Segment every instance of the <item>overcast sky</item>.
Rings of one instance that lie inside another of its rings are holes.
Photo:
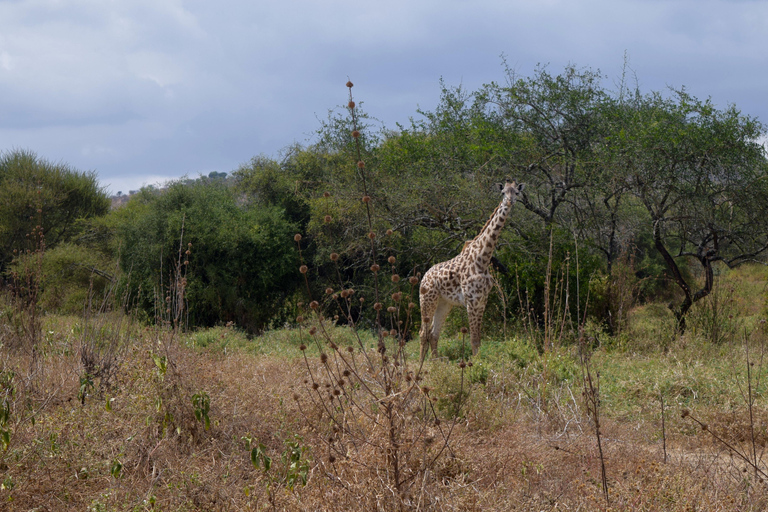
[[[519,75],[532,75],[537,63],[548,64],[550,72],[559,73],[569,63],[603,72],[608,87],[620,77],[625,51],[643,92],[683,86],[700,99],[710,98],[721,108],[731,104],[768,124],[768,1],[664,0],[471,0],[390,0],[386,2],[319,0],[190,0],[0,0],[0,150],[29,149],[42,158],[97,172],[100,183],[116,194],[185,175],[193,177],[213,171],[229,172],[259,153],[274,156],[292,142],[307,144],[329,110],[347,102],[346,80],[353,80],[356,99],[388,128],[417,116],[416,108],[433,109],[439,98],[441,76],[449,86],[462,85],[471,91],[485,83],[504,80],[501,54]]]

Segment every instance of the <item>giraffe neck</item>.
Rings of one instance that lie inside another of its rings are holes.
[[[501,231],[504,227],[511,207],[511,202],[504,198],[493,213],[480,232],[469,245],[466,250],[468,258],[473,262],[475,271],[484,272],[488,267]]]

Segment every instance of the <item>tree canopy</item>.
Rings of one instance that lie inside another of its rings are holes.
[[[5,270],[13,255],[36,249],[39,241],[30,239],[30,234],[38,225],[44,234],[44,243],[49,248],[70,240],[79,233],[79,220],[106,214],[111,204],[104,190],[98,183],[95,172],[76,170],[63,163],[53,163],[38,157],[32,151],[14,150],[0,155],[0,249],[0,271]]]
[[[88,226],[79,220],[104,215],[110,206],[94,175],[38,159],[32,152],[15,151],[0,157],[0,244],[8,248],[0,258],[0,270],[12,259],[11,249],[28,250],[27,234],[41,224],[48,246],[69,242],[87,247],[109,238],[142,308],[151,315],[185,244],[192,243],[186,277],[191,325],[210,325],[231,320],[253,331],[282,318],[297,300],[297,256],[292,235],[302,233],[302,257],[313,267],[312,294],[323,295],[327,280],[364,291],[372,285],[371,256],[397,255],[392,270],[402,276],[418,276],[435,263],[452,257],[479,231],[499,201],[493,186],[509,177],[527,185],[497,245],[496,264],[507,310],[541,316],[547,302],[548,278],[559,274],[563,286],[582,294],[568,302],[572,309],[590,297],[597,320],[612,328],[616,294],[628,283],[611,280],[611,275],[631,276],[646,297],[664,295],[683,330],[690,306],[712,291],[717,262],[730,266],[765,258],[768,247],[768,165],[763,144],[766,126],[731,106],[722,109],[683,90],[646,93],[619,83],[618,92],[607,88],[599,71],[568,66],[558,74],[541,65],[531,76],[520,76],[508,67],[504,82],[491,82],[474,91],[441,83],[440,102],[394,130],[381,128],[360,109],[333,111],[321,122],[314,144],[289,146],[277,157],[258,155],[231,173],[213,172],[197,180],[180,180],[163,189],[144,188],[124,206]],[[59,256],[60,266],[82,251],[65,247]]]
[[[238,200],[234,190],[219,182],[177,182],[162,190],[143,189],[125,206],[115,211],[107,222],[116,234],[114,243],[119,245],[119,254],[123,269],[128,273],[128,283],[141,308],[151,317],[174,281],[174,274],[183,270],[177,266],[188,257],[189,263],[183,272],[190,326],[210,326],[231,321],[250,331],[256,331],[265,327],[278,312],[286,295],[290,294],[297,279],[295,270],[297,261],[292,239],[297,226],[284,217],[284,210],[274,207],[250,208]]]

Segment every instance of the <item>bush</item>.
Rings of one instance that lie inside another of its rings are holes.
[[[107,222],[115,231],[115,251],[119,246],[121,266],[131,275],[128,286],[149,318],[154,318],[157,304],[163,301],[171,273],[189,257],[190,262],[186,270],[184,283],[188,306],[188,323],[190,327],[211,326],[231,321],[250,332],[263,329],[280,309],[283,299],[290,295],[298,280],[295,276],[295,253],[291,241],[295,226],[285,218],[283,210],[273,207],[250,206],[242,203],[233,191],[220,181],[212,182],[174,183],[162,191],[144,189],[124,207],[113,212]]]

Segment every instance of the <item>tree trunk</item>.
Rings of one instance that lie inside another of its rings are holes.
[[[676,308],[672,302],[668,307],[675,315],[677,322],[677,332],[681,335],[685,333],[686,327],[686,315],[694,303],[707,296],[711,292],[713,285],[713,275],[712,261],[715,259],[716,251],[700,247],[698,251],[697,258],[704,268],[705,274],[705,282],[702,288],[694,294],[691,293],[691,288],[684,278],[677,264],[664,245],[657,222],[654,226],[654,241],[655,247],[662,256],[668,269],[671,273],[676,283],[684,293],[685,297],[682,303]]]

